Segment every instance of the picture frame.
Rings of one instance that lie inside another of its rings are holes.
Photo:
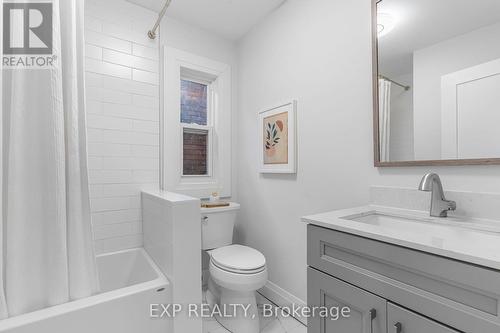
[[[269,173],[292,174],[297,173],[297,141],[296,124],[297,102],[295,99],[290,101],[265,110],[259,113],[259,141],[259,145],[260,165],[259,169],[260,173]]]

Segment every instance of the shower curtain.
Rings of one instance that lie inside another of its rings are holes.
[[[87,167],[86,144],[84,80],[84,48],[83,31],[84,0],[53,0],[53,48],[59,64],[50,69],[15,69],[2,71],[2,215],[0,269],[3,280],[0,286],[0,314],[2,318],[13,316],[88,296],[98,292],[98,279],[92,240]]]
[[[384,79],[379,79],[379,133],[380,155],[380,159],[382,162],[386,162],[390,161],[390,129],[391,119],[390,115],[391,111],[391,82]]]

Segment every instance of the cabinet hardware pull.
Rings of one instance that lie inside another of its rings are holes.
[[[394,333],[401,333],[402,331],[402,324],[398,322],[399,323],[394,324]]]
[[[376,318],[377,314],[376,309],[372,309],[369,311],[370,325],[370,333],[373,333],[373,320]]]

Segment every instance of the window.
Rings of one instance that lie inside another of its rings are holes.
[[[161,155],[161,184],[165,190],[202,198],[208,198],[212,192],[217,191],[223,198],[231,195],[231,70],[228,65],[166,46],[163,53],[164,59],[162,79],[163,99],[162,106],[161,121],[163,129],[160,133]]]
[[[208,95],[210,83],[206,82],[203,83],[181,78],[180,87],[180,120],[183,130],[182,149],[183,155],[182,164],[183,162],[182,176],[210,176],[209,164],[211,166],[211,157],[209,153],[211,143],[210,136],[212,128],[209,125],[209,100]]]

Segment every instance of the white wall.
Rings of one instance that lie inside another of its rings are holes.
[[[142,246],[142,228],[140,194],[140,189],[150,184],[156,186],[158,182],[159,150],[158,121],[159,115],[158,58],[158,42],[149,40],[145,33],[156,19],[157,14],[122,0],[110,0],[104,1],[86,0],[85,16],[86,40],[86,77],[88,145],[91,192],[91,204],[95,244],[97,253]]]
[[[372,131],[371,68],[370,1],[290,0],[245,36],[239,46],[238,183],[238,198],[242,206],[237,225],[238,241],[258,249],[266,256],[270,281],[301,299],[306,300],[306,226],[299,221],[302,215],[367,203],[372,165]],[[258,168],[260,146],[257,113],[290,98],[298,99],[298,175],[259,175]]]
[[[500,23],[498,23],[442,42],[414,52],[414,119],[415,153],[416,159],[441,159],[441,76],[489,61],[500,58],[500,44],[497,39],[500,34]]]
[[[271,281],[302,299],[306,298],[306,241],[305,228],[298,220],[302,215],[368,203],[368,189],[370,185],[416,188],[423,174],[432,171],[440,174],[446,190],[500,193],[500,166],[373,168],[370,15],[370,0],[336,1],[321,0],[311,1],[290,0],[246,36],[241,43],[240,56],[240,94],[238,159],[239,173],[238,193],[242,208],[237,228],[240,241],[263,251],[268,261]],[[287,97],[299,98],[298,124],[299,128],[299,168],[297,176],[263,176],[258,174],[257,111]]]

